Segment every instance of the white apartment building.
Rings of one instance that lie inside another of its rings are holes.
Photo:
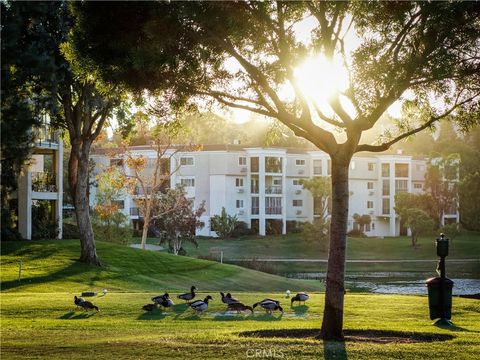
[[[282,234],[287,232],[287,221],[305,222],[314,220],[314,200],[311,194],[300,185],[299,180],[319,176],[329,176],[331,163],[328,154],[321,151],[310,151],[280,148],[245,147],[238,145],[206,145],[199,151],[178,152],[173,155],[169,165],[171,169],[178,169],[171,177],[171,185],[179,183],[184,184],[188,196],[196,206],[202,201],[206,201],[206,210],[202,219],[205,223],[205,227],[197,231],[197,235],[208,236],[217,236],[210,228],[209,218],[220,213],[223,206],[230,215],[237,215],[239,221],[245,222],[249,227],[257,229],[260,235],[265,235],[270,225],[280,226]],[[366,234],[370,236],[396,236],[407,233],[407,229],[401,228],[400,221],[394,212],[394,195],[400,192],[410,192],[414,193],[423,191],[427,160],[399,154],[384,154],[362,153],[352,158],[350,170],[349,230],[354,228],[353,214],[369,214],[373,220],[366,228]],[[123,154],[118,152],[112,157],[100,149],[92,157],[96,164],[96,171],[100,171],[111,164],[124,167]],[[119,200],[124,212],[135,222],[142,218],[136,203],[136,194],[128,194]],[[137,146],[130,149],[132,154],[149,158],[153,164],[156,154],[149,146]],[[95,189],[91,189],[90,204],[94,206],[95,196]],[[128,175],[130,169],[124,169]]]
[[[62,239],[62,217],[63,195],[63,143],[61,138],[58,133],[47,124],[44,124],[36,130],[34,147],[32,153],[30,164],[23,169],[18,179],[18,190],[12,194],[12,199],[17,199],[18,213],[18,229],[21,235],[25,239],[32,239],[32,207],[37,203],[41,201],[48,202],[49,213],[48,214],[52,223],[56,223],[58,231],[57,238]]]

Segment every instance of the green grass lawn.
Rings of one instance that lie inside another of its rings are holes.
[[[200,238],[198,248],[189,243],[185,245],[189,256],[206,256],[224,251],[224,258],[295,258],[326,259],[328,255],[326,251],[322,251],[317,243],[305,241],[301,233],[276,236],[251,236],[243,238],[225,240],[210,238]],[[379,238],[375,237],[361,238],[349,238],[347,242],[347,259],[436,259],[435,240],[435,235],[419,237],[417,248],[412,248],[410,237],[391,237]],[[479,258],[480,250],[480,233],[466,232],[457,238],[450,242],[449,259]],[[158,244],[158,239],[149,238],[147,243]],[[139,237],[133,242],[140,242]]]
[[[107,267],[100,269],[80,264],[74,260],[78,256],[79,248],[77,241],[28,242],[2,243],[1,269],[2,291],[1,296],[1,359],[160,359],[238,359],[261,358],[312,359],[477,359],[480,348],[480,305],[479,301],[454,297],[453,302],[453,320],[456,326],[450,329],[435,327],[428,316],[428,303],[426,296],[379,295],[346,293],[344,324],[347,337],[345,342],[323,342],[315,338],[321,323],[324,299],[317,282],[294,281],[233,266],[154,252],[136,250],[105,243],[98,243],[98,252]],[[205,314],[196,317],[180,300],[172,310],[145,314],[140,307],[149,302],[151,296],[169,290],[173,295],[186,290],[192,284],[198,285],[200,298],[210,293],[214,299]],[[285,309],[284,315],[270,316],[259,310],[252,315],[225,314],[218,290],[230,291],[246,303],[251,304],[268,296],[281,299]],[[88,298],[101,308],[99,313],[77,311],[73,303],[73,295],[87,289],[99,290],[105,286],[109,290],[108,295]],[[288,287],[293,291],[308,290],[312,297],[305,306],[290,307],[283,291]],[[21,257],[24,263],[22,281],[18,283],[18,261]]]
[[[365,238],[349,238],[347,242],[347,260],[434,260],[430,262],[404,263],[400,262],[394,263],[347,263],[347,272],[375,271],[380,272],[425,272],[434,271],[436,264],[435,234],[429,236],[421,237],[416,248],[411,247],[411,239],[407,237]],[[254,258],[258,259],[267,258],[288,258],[327,259],[328,254],[320,249],[318,244],[303,240],[302,234],[287,234],[289,235],[263,237],[257,236],[226,240],[207,238],[200,239],[198,248],[189,243],[185,246],[189,256],[196,257],[206,257],[219,261],[221,250],[227,263],[231,259]],[[449,273],[467,273],[476,277],[480,276],[480,261],[472,263],[448,263],[452,259],[480,259],[480,233],[467,232],[450,242],[450,252],[447,259]],[[295,263],[293,267],[291,262],[276,262],[269,265],[270,270],[280,274],[295,272],[326,272],[326,263]],[[158,244],[158,239],[149,238],[147,243]],[[139,238],[134,242],[140,242]]]

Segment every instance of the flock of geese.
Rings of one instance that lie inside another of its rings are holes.
[[[283,309],[279,301],[274,299],[268,298],[262,300],[250,306],[246,305],[229,293],[225,294],[220,292],[222,302],[227,305],[227,311],[235,311],[240,314],[243,311],[249,311],[253,314],[255,307],[260,306],[265,310],[267,314],[271,314],[275,311],[279,311],[283,314]],[[193,301],[196,296],[196,287],[192,286],[189,292],[177,295],[177,298],[185,301],[188,305],[196,314],[200,314],[208,309],[209,301],[214,299],[209,294],[202,300],[197,300]],[[149,312],[153,311],[159,307],[166,309],[171,308],[174,304],[168,293],[152,297],[151,299],[152,303],[147,304],[142,307],[142,309]],[[77,308],[82,308],[85,310],[95,310],[99,311],[98,307],[89,301],[87,301],[80,297],[74,296],[74,302]],[[300,292],[291,298],[291,307],[295,301],[296,302],[305,304],[305,301],[309,300],[309,295],[304,292]]]

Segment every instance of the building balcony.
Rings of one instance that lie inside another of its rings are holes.
[[[136,217],[140,216],[140,212],[138,207],[131,207],[130,210],[130,216],[138,216]]]
[[[265,210],[265,214],[268,215],[281,215],[282,213],[282,207],[266,207]]]
[[[282,187],[280,186],[266,186],[265,191],[266,194],[282,194]]]
[[[55,175],[47,172],[32,172],[32,192],[57,192],[56,179]]]
[[[251,210],[251,215],[259,215],[259,207],[252,207]]]
[[[34,136],[36,144],[39,147],[47,147],[58,146],[59,144],[59,137],[56,131],[48,125],[42,125],[42,126],[34,129]]]

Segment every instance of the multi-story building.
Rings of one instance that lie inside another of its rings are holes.
[[[206,201],[206,210],[202,220],[207,225],[196,234],[206,236],[216,236],[215,232],[211,230],[209,220],[213,216],[221,213],[222,207],[252,228],[257,229],[260,235],[265,235],[272,226],[286,234],[287,222],[292,221],[300,222],[313,221],[315,214],[315,201],[309,191],[304,190],[299,180],[319,176],[330,176],[331,163],[328,154],[321,151],[310,151],[280,148],[244,147],[240,145],[206,145],[199,151],[177,152],[172,157],[169,165],[172,171],[171,185],[179,183],[185,186],[187,196],[196,205],[202,201]],[[356,226],[352,214],[368,214],[373,221],[364,228],[368,236],[395,236],[406,233],[394,211],[394,196],[400,192],[418,193],[423,191],[427,160],[400,154],[379,154],[363,153],[353,157],[350,166],[349,230]],[[124,167],[123,154],[117,151],[113,157],[109,157],[101,149],[91,156],[97,164],[98,171],[105,167],[113,164]],[[119,200],[125,214],[129,215],[133,221],[142,220],[137,204],[135,194],[127,194],[124,198]],[[153,160],[157,154],[148,146],[137,146],[130,149],[132,154],[145,157]],[[90,201],[93,206],[96,191],[92,188]],[[131,170],[125,169],[127,174]]]
[[[17,199],[18,213],[18,230],[24,239],[32,239],[32,222],[36,219],[33,219],[32,208],[42,202],[46,204],[45,208],[50,221],[57,227],[57,237],[62,239],[62,216],[63,194],[63,143],[61,138],[56,131],[51,128],[47,123],[35,129],[35,141],[32,153],[30,164],[24,168],[18,179],[18,188],[16,192],[12,194],[12,198]]]

